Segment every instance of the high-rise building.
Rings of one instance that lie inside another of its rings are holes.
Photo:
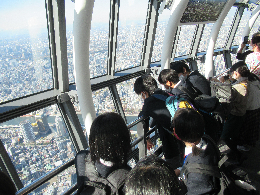
[[[30,122],[28,121],[24,121],[20,123],[20,126],[23,134],[24,140],[25,143],[32,142],[36,141],[35,140],[35,134],[34,134],[32,126]]]
[[[57,132],[57,136],[67,136],[68,134],[65,127],[64,123],[61,117],[60,116],[56,116],[55,121]]]

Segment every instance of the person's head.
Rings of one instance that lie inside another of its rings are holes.
[[[125,165],[127,162],[127,158],[129,153],[131,149],[131,140],[130,133],[123,119],[119,114],[110,112],[99,115],[97,118],[95,118],[92,124],[90,129],[89,142],[91,157],[92,162],[99,162],[100,158],[106,161],[110,161],[117,165]]]
[[[141,94],[143,98],[144,99],[145,99],[153,94],[156,89],[158,88],[156,80],[151,76],[149,75],[144,75],[138,78],[137,78],[134,84],[134,89],[135,93],[139,95]]]
[[[0,182],[1,180],[0,184],[1,182],[0,189],[0,195],[15,195],[16,191],[17,191],[15,186],[12,180],[11,180],[9,176],[7,176],[4,172],[0,171]]]
[[[178,61],[174,62],[171,62],[170,65],[170,69],[172,69],[176,71],[179,77],[182,75],[187,76],[189,75],[191,71],[190,70],[188,65],[182,61]]]
[[[200,114],[195,110],[191,108],[183,108],[177,110],[172,121],[173,130],[176,135],[184,142],[186,146],[191,145],[189,146],[194,146],[199,143],[199,142],[203,135],[205,130],[205,127],[204,120],[201,114]]]
[[[233,78],[238,79],[242,77],[248,77],[250,76],[250,72],[247,66],[244,61],[240,61],[238,62],[233,65],[232,66],[230,69],[231,74]]]
[[[260,49],[260,33],[254,33],[252,36],[252,38],[250,44],[252,47],[254,51],[258,51],[259,53]]]
[[[168,163],[161,158],[150,155],[137,163],[136,167],[131,170],[128,175],[125,182],[126,195],[140,195],[138,194],[147,195],[179,195],[179,185],[177,176],[175,174],[174,170],[170,167]]]
[[[169,69],[165,69],[161,71],[158,78],[159,83],[164,85],[166,89],[170,88],[174,88],[175,85],[179,82],[179,78],[177,72],[175,70]]]

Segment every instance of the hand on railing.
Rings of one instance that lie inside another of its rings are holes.
[[[148,150],[153,149],[151,148],[155,146],[154,145],[150,139],[149,137],[147,140],[147,148]]]

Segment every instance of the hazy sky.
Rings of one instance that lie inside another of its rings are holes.
[[[45,0],[0,0],[0,32],[17,30],[42,28],[46,28],[46,21]],[[138,20],[145,21],[148,4],[148,0],[121,0],[120,9],[120,21]],[[94,22],[104,22],[108,23],[109,17],[109,11],[110,9],[109,0],[96,0],[94,4],[94,8],[92,20],[94,24]],[[65,0],[66,16],[66,20],[68,25],[73,24],[74,12],[74,3],[69,0]]]

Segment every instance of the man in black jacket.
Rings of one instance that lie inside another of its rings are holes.
[[[191,71],[188,66],[188,65],[181,61],[176,61],[178,62],[173,62],[170,64],[170,68],[174,70],[178,73],[179,78],[183,80],[184,82],[182,85],[186,88],[192,92],[194,91],[198,94],[197,95],[207,94],[205,95],[211,95],[211,93],[210,82],[202,75],[197,71],[199,70]]]
[[[152,117],[158,129],[160,140],[162,141],[163,149],[164,156],[166,161],[169,162],[174,169],[180,165],[180,153],[178,145],[178,140],[170,133],[172,132],[171,125],[171,115],[166,107],[165,102],[161,100],[154,97],[153,94],[160,94],[168,97],[169,95],[168,93],[158,88],[156,80],[150,75],[145,75],[136,79],[134,86],[134,91],[139,95],[141,95],[144,100],[144,104],[142,110],[139,114],[139,116]],[[148,120],[144,121],[148,124],[149,122]]]

